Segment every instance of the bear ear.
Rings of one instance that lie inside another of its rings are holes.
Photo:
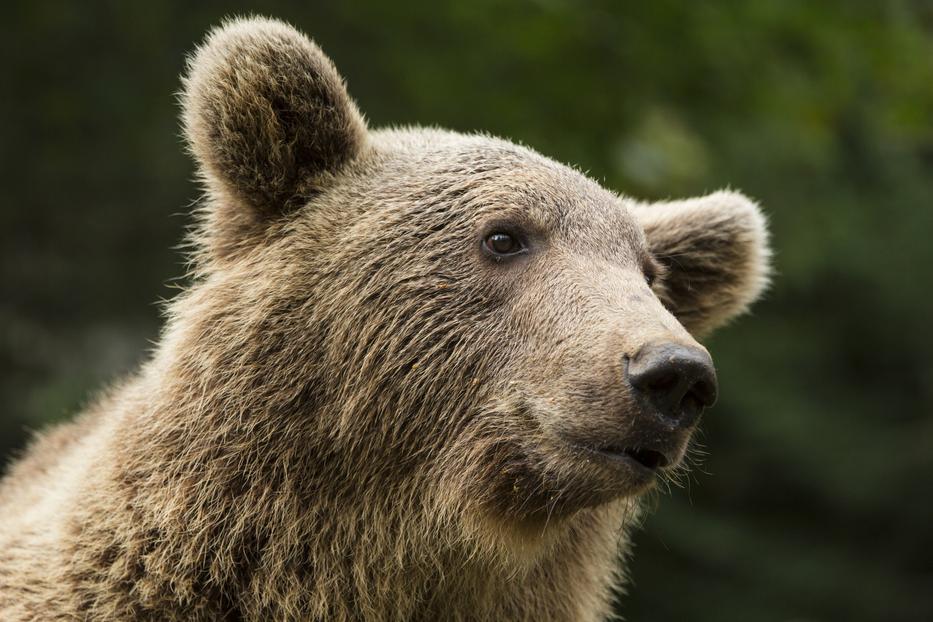
[[[644,230],[650,250],[665,269],[666,275],[655,288],[660,298],[687,330],[696,335],[704,335],[746,310],[751,303],[759,297],[767,285],[770,272],[770,251],[765,219],[757,205],[742,194],[729,191],[722,191],[703,197],[679,201],[635,205],[633,211]]]
[[[244,238],[299,205],[325,185],[328,177],[361,152],[366,138],[366,126],[333,64],[310,39],[285,23],[262,18],[233,19],[213,30],[189,60],[181,97],[184,131],[210,198],[207,228],[220,246],[241,245]]]

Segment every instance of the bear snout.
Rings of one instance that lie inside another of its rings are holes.
[[[634,354],[623,356],[621,368],[613,369],[611,386],[603,385],[605,394],[575,389],[576,399],[588,395],[590,417],[561,418],[557,434],[570,448],[581,469],[580,485],[587,489],[613,493],[597,495],[587,503],[599,503],[615,497],[639,494],[648,488],[660,472],[674,468],[681,463],[702,411],[714,403],[717,396],[717,379],[711,358],[704,348],[694,343],[662,338],[650,340],[636,349]]]

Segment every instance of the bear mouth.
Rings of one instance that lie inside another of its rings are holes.
[[[633,447],[624,447],[609,445],[610,446],[597,447],[592,450],[604,457],[614,461],[619,461],[633,463],[644,469],[651,471],[656,471],[665,468],[671,464],[670,458],[663,452],[652,449]]]
[[[566,472],[569,477],[561,485],[572,491],[577,503],[582,507],[599,505],[621,497],[635,497],[647,491],[669,471],[678,466],[685,452],[688,438],[675,434],[663,439],[651,434],[647,439],[644,435],[627,435],[620,437],[597,439],[595,433],[584,436],[562,436],[562,448],[574,466]]]

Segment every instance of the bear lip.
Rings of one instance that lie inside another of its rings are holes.
[[[577,441],[569,443],[579,452],[583,452],[590,459],[594,458],[604,465],[614,468],[623,467],[625,471],[644,477],[650,477],[663,470],[676,466],[682,453],[681,444],[672,440],[669,447],[665,444],[649,444],[630,442],[590,443]]]
[[[651,471],[656,471],[664,468],[668,466],[672,463],[672,459],[667,453],[653,449],[636,447],[625,447],[609,445],[607,446],[597,447],[591,448],[591,451],[611,460],[616,461],[622,461],[636,464],[640,468]]]

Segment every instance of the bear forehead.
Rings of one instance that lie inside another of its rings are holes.
[[[647,247],[643,231],[628,208],[630,200],[609,191],[582,173],[520,145],[487,135],[458,133],[434,129],[412,128],[375,131],[371,133],[368,154],[362,158],[352,184],[366,184],[369,197],[389,199],[393,208],[407,210],[409,217],[429,223],[439,217],[479,224],[483,222],[510,221],[531,226],[548,235],[586,244],[595,250],[604,248],[616,256],[620,246],[634,249],[640,255]]]

